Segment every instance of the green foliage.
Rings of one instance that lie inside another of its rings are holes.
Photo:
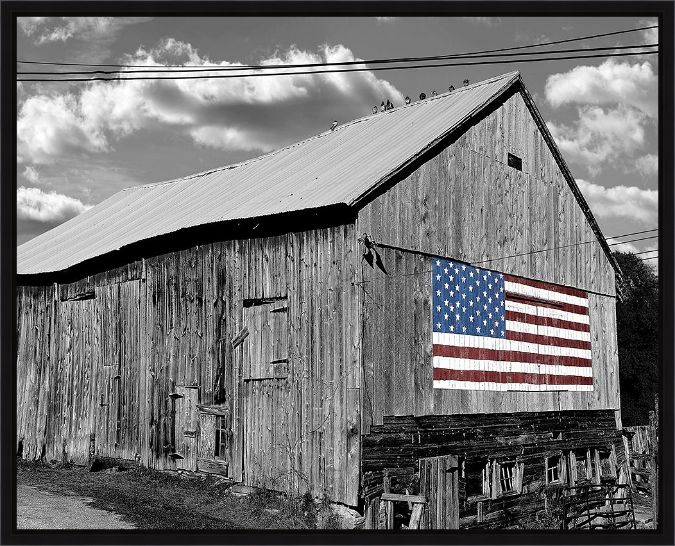
[[[659,382],[658,354],[659,330],[659,301],[658,278],[651,266],[631,253],[614,252],[614,255],[624,274],[624,281],[621,288],[622,301],[617,301],[617,324],[622,418],[624,426],[643,425],[648,423],[648,412],[654,407],[654,398]]]

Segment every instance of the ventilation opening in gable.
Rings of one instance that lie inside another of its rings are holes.
[[[522,160],[521,158],[510,153],[509,154],[508,152],[507,157],[508,166],[512,167],[520,171],[522,171]]]

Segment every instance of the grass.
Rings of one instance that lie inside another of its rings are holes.
[[[54,493],[69,493],[92,498],[94,507],[113,511],[121,515],[124,520],[142,529],[315,529],[319,523],[325,528],[339,526],[327,502],[316,503],[309,495],[294,499],[272,492],[260,490],[244,497],[235,496],[230,490],[231,484],[213,476],[172,472],[163,472],[142,468],[133,468],[128,470],[89,472],[88,468],[71,465],[48,465],[23,461],[17,461],[18,484],[31,485]]]

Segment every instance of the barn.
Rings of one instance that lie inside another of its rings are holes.
[[[517,71],[358,119],[261,157],[174,180],[125,189],[69,221],[17,247],[17,449],[25,459],[67,460],[85,465],[94,455],[133,460],[150,468],[217,473],[244,484],[297,494],[306,492],[360,509],[372,528],[383,511],[390,527],[402,499],[424,498],[423,525],[434,529],[502,526],[538,516],[559,487],[623,481],[625,458],[621,432],[615,305],[618,269],[603,235]]]

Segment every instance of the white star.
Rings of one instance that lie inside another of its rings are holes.
[[[492,298],[490,298],[492,297],[488,298],[488,302],[491,303],[492,303]]]
[[[501,319],[502,323],[504,320],[504,316],[502,316]]]
[[[489,313],[488,315],[489,319],[492,319],[493,316],[492,313]]]
[[[474,318],[473,316],[469,316],[470,323],[471,322],[473,322]]]
[[[472,307],[474,303],[472,300],[470,302],[469,300],[469,305]]]
[[[503,274],[500,273],[499,276],[501,278],[503,278]]]
[[[454,280],[454,276],[452,275],[451,276],[450,274],[449,279],[451,282]]]
[[[466,265],[462,265],[461,267],[463,271],[464,270],[466,269]]]
[[[437,329],[440,329],[441,328],[441,324],[439,323],[437,323]]]
[[[449,294],[452,298],[454,295],[454,291],[450,291]]]
[[[454,331],[454,326],[452,325],[450,325],[449,329],[451,330],[449,331]]]
[[[487,320],[483,320],[484,327],[485,326],[487,326]]]
[[[504,305],[504,301],[501,301],[500,304],[503,308]]]
[[[454,311],[454,305],[450,305],[450,310],[453,311]]]
[[[464,293],[462,293],[462,299],[466,299],[466,294]]]
[[[449,300],[445,299],[447,300],[444,300],[444,305],[447,307],[449,304]]]
[[[496,320],[494,324],[496,328],[497,327],[498,327],[499,324]]]
[[[472,271],[470,271],[470,277],[473,277],[474,276],[474,272]]]
[[[455,274],[458,274],[459,273],[459,269],[457,268],[454,269]]]
[[[459,291],[460,290],[459,285],[456,285],[455,287],[455,291]]]
[[[480,281],[478,279],[477,281],[476,279],[475,283],[478,287],[480,285]]]
[[[463,333],[464,332],[466,332],[466,328],[464,325],[462,328]]]
[[[449,284],[447,283],[446,284],[445,282],[444,287],[446,290],[449,288]]]
[[[446,312],[444,316],[445,320],[447,320],[449,316]]]
[[[483,278],[486,282],[487,278],[487,275],[483,275]]]
[[[487,310],[487,305],[484,305],[483,308],[486,312]]]
[[[438,307],[437,305],[437,311],[440,312],[441,308],[440,304]]]
[[[468,288],[471,293],[473,290],[473,286],[470,285]]]
[[[448,268],[446,268],[448,267],[444,268],[444,273],[447,274],[448,272]]]
[[[491,335],[494,335],[494,329],[491,329],[490,331]]]
[[[497,307],[495,307],[495,313],[499,313],[499,308]]]
[[[500,292],[503,292],[504,291],[503,287],[500,287]]]
[[[478,334],[479,332],[480,334],[480,329],[481,331],[480,327],[477,327],[476,329]]]
[[[502,329],[501,334],[503,336],[504,336],[504,332]]]
[[[462,311],[465,312],[466,312],[466,307],[462,307]]]
[[[490,283],[488,283],[488,288],[491,289],[492,289],[492,284]],[[440,276],[439,277],[440,279]]]
[[[436,263],[437,266],[440,266],[440,260],[437,260]]]
[[[476,316],[480,316],[480,311],[478,310],[475,311],[476,315]]]
[[[449,264],[450,268],[454,267],[454,263],[453,262],[449,262]]]
[[[462,282],[465,283],[466,281],[466,277],[462,277]]]
[[[460,320],[460,316],[461,315],[457,314],[454,316],[456,317],[456,321],[459,321]]]
[[[487,274],[489,276],[491,276],[491,272],[489,270]]]
[[[440,296],[441,295],[441,291],[439,290],[438,289],[436,293],[438,295],[436,296]]]
[[[487,297],[487,291],[483,291],[483,296],[486,297]]]
[[[436,278],[438,279],[436,280],[440,280],[441,277],[440,274],[437,274]]]
[[[498,299],[499,297],[499,295],[496,291],[495,293],[495,299]]]

